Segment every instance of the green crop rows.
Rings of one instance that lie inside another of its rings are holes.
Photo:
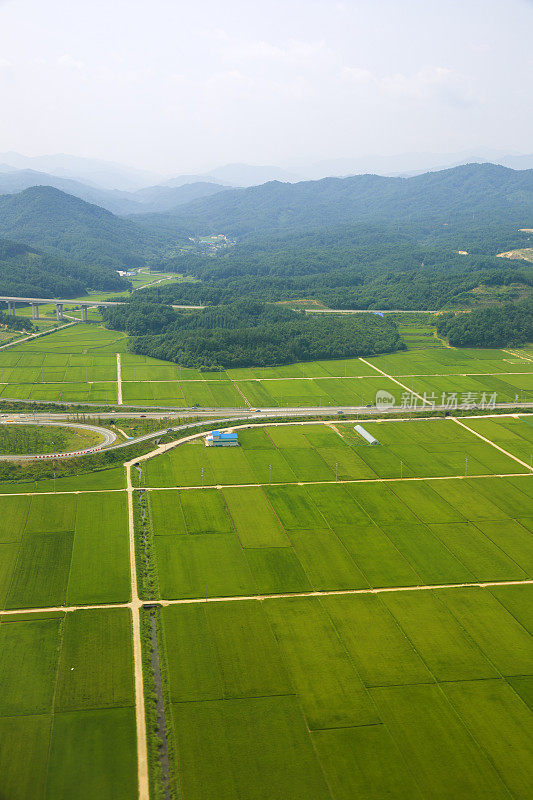
[[[180,769],[181,796],[186,800],[241,797],[267,800],[302,797],[347,800],[354,798],[529,798],[532,784],[532,717],[527,702],[531,697],[533,638],[513,615],[516,591],[531,610],[533,599],[532,587],[513,587],[494,593],[476,588],[361,596],[282,599],[168,607],[161,611],[170,685],[171,711]]]
[[[141,600],[162,601],[157,618],[164,710],[172,762],[170,800],[408,800],[528,800],[533,794],[533,585],[533,514],[532,485],[533,424],[523,417],[463,418],[470,431],[450,419],[364,422],[381,445],[370,447],[348,422],[268,425],[239,429],[240,448],[206,448],[200,438],[145,462],[137,525],[138,571],[148,561],[154,577]],[[127,498],[122,467],[89,475],[27,484],[3,484],[0,505],[0,797],[10,800],[129,800],[138,797]],[[94,325],[79,325],[0,352],[0,396],[117,402],[117,352],[121,354],[123,402],[217,407],[311,405],[371,404],[378,389],[388,389],[399,400],[404,389],[359,359],[207,374],[127,353],[127,338]],[[533,390],[531,352],[460,351],[437,347],[372,358],[375,366],[419,393],[496,391],[502,400]],[[143,663],[147,704],[154,703],[149,650]]]
[[[0,626],[0,766],[1,795],[12,800],[63,800],[76,797],[80,800],[133,800],[137,795],[137,781],[132,659],[129,611],[124,608],[41,615],[3,617]]]
[[[84,494],[0,496],[0,607],[9,609],[49,607],[128,601],[130,592],[126,506],[125,497],[120,493],[103,493],[98,495]]]
[[[116,403],[118,399],[116,353],[121,352],[123,402],[135,405],[158,405],[180,407],[232,408],[255,407],[307,407],[361,406],[374,403],[378,390],[390,392],[399,405],[405,392],[413,391],[440,403],[443,395],[455,394],[460,404],[467,393],[495,395],[500,402],[531,399],[533,392],[533,361],[526,350],[515,353],[498,350],[459,350],[437,347],[411,350],[372,358],[367,363],[358,359],[312,362],[265,368],[246,368],[215,372],[204,372],[127,352],[127,337],[96,325],[78,324],[34,340],[10,347],[0,353],[0,397],[46,401]],[[402,386],[380,373],[397,377]]]
[[[527,473],[528,469],[452,421],[438,420],[389,421],[365,423],[365,427],[381,443],[380,447],[369,446],[353,429],[353,423],[299,425],[282,425],[238,430],[241,447],[237,449],[206,448],[201,439],[184,445],[162,457],[149,461],[147,465],[147,485],[155,487],[176,486],[209,486],[238,484],[308,482],[407,477],[427,477]],[[513,420],[513,435],[518,454],[529,463],[533,449],[533,425],[523,420]],[[477,432],[479,425],[497,425],[490,420],[472,420],[471,429]]]

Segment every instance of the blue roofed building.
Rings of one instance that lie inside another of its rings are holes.
[[[239,445],[238,434],[232,431],[226,431],[214,430],[204,438],[205,446],[212,447],[218,447],[237,446]]]

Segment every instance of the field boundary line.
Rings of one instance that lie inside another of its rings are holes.
[[[31,614],[63,612],[71,612],[83,610],[94,610],[120,608],[131,608],[131,603],[125,602],[118,602],[116,603],[90,604],[77,606],[66,606],[44,607],[27,608],[5,609],[0,609],[0,617],[5,616]]]
[[[411,394],[419,398],[424,403],[430,405],[432,404],[419,394],[415,392],[407,386],[374,365],[370,362],[360,356],[359,360],[366,364],[374,369],[383,376],[399,385],[405,390]]]
[[[481,581],[459,583],[427,584],[416,584],[404,586],[370,587],[350,589],[315,590],[303,592],[296,592],[224,596],[186,598],[168,599],[162,598],[149,601],[164,607],[172,605],[217,602],[231,602],[251,600],[261,600],[306,597],[338,596],[350,595],[392,593],[397,592],[448,590],[463,588],[486,588],[512,586],[533,585],[533,579]],[[77,611],[122,608],[132,609],[133,604],[125,602],[94,605],[43,607],[0,610],[0,617],[7,616],[31,614],[57,613],[68,613]],[[149,800],[147,794],[141,800]],[[137,612],[143,603],[139,602]],[[143,719],[143,730],[145,728]]]
[[[0,491],[0,497],[34,496],[65,495],[73,494],[77,495],[95,493],[100,493],[127,492],[126,487],[118,489],[103,489],[81,490],[60,491],[54,492],[55,491],[39,492],[17,492],[5,493]]]
[[[517,580],[483,581],[464,583],[438,584],[402,586],[330,590],[319,590],[304,592],[263,594],[240,596],[187,598],[168,600],[161,599],[156,602],[163,606],[183,604],[218,602],[229,602],[251,600],[261,600],[306,597],[317,597],[341,595],[375,594],[416,591],[427,591],[462,588],[487,588],[503,586],[524,585],[533,585],[533,579]]]
[[[509,452],[486,437],[481,434],[470,428],[464,423],[455,417],[450,417],[453,421],[459,425],[472,433],[482,440],[491,445],[530,471],[530,473],[533,472],[533,467],[520,459],[516,456]]]
[[[234,484],[205,484],[201,486],[141,487],[140,491],[156,491],[178,490],[183,491],[188,490],[205,489],[248,488],[253,487],[258,488],[272,486],[302,486],[348,484],[359,483],[405,482],[410,481],[464,480],[490,478],[530,477],[530,473],[504,473],[500,474],[464,475],[417,477],[369,478],[363,478],[322,481],[302,481]],[[139,491],[135,486],[133,491]]]
[[[138,775],[138,784],[139,800],[149,800],[148,756],[143,673],[141,632],[140,627],[140,610],[142,603],[138,597],[133,502],[133,487],[131,479],[131,468],[136,459],[125,463],[126,473],[126,483],[128,514],[129,547],[130,561],[131,597],[132,638],[134,663],[135,698],[137,741]]]
[[[122,386],[122,377],[121,360],[120,353],[116,353],[117,375],[117,405],[123,405]]]
[[[245,403],[250,409],[251,405],[247,398],[241,389],[238,385],[236,381],[231,381],[231,383],[243,399]]]
[[[533,361],[533,360],[526,356],[518,352],[503,348],[502,347],[502,351],[507,353],[511,355],[516,358],[519,358],[528,362],[532,363]]]

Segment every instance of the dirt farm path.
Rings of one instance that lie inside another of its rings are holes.
[[[122,378],[121,361],[121,357],[119,353],[116,354],[117,370],[117,405],[123,405],[122,386]]]

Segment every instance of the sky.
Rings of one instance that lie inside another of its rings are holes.
[[[167,174],[203,171],[231,161],[289,166],[301,161],[418,152],[450,153],[486,147],[521,153],[533,152],[533,4],[532,0],[295,0],[149,0],[0,0],[0,150],[35,155],[60,152],[118,161]]]

